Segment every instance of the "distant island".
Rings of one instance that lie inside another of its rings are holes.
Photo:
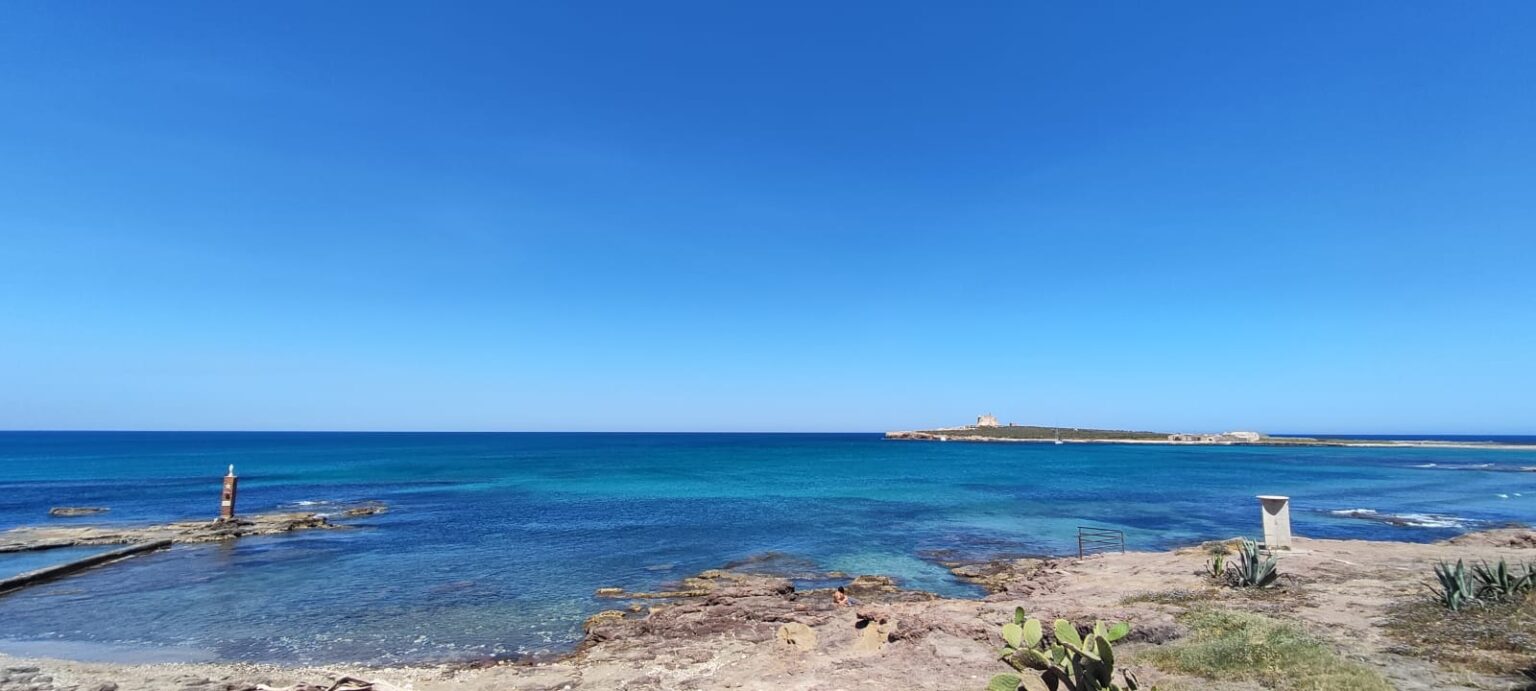
[[[1107,443],[1132,444],[1300,446],[1423,447],[1446,448],[1500,448],[1531,449],[1533,445],[1524,445],[1495,442],[1329,438],[1275,436],[1253,431],[1235,431],[1219,433],[1202,433],[1164,432],[1001,424],[993,414],[979,415],[976,423],[964,426],[910,431],[894,431],[885,433],[885,439],[918,441],[1073,443]]]

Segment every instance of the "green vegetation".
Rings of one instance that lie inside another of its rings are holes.
[[[1262,555],[1258,546],[1254,541],[1244,540],[1238,549],[1236,561],[1227,568],[1227,581],[1235,587],[1247,587],[1262,588],[1271,586],[1278,580],[1275,558]]]
[[[1388,636],[1397,642],[1392,652],[1431,660],[1455,668],[1490,674],[1519,674],[1536,668],[1536,593],[1526,591],[1501,600],[1488,600],[1474,606],[1448,611],[1441,601],[1424,599],[1399,605],[1390,612],[1385,627]]]
[[[1307,634],[1294,624],[1256,614],[1216,609],[1194,609],[1181,616],[1180,621],[1190,628],[1190,635],[1180,642],[1144,651],[1138,658],[1169,672],[1230,681],[1255,681],[1266,687],[1286,690],[1389,691],[1393,688],[1370,667],[1343,659],[1327,644]]]
[[[1205,575],[1213,579],[1218,580],[1222,579],[1225,575],[1227,571],[1226,560],[1226,553],[1214,553],[1211,559],[1207,561]]]
[[[1149,440],[1166,441],[1169,434],[1157,432],[1025,426],[1010,426],[963,428],[948,430],[924,430],[928,434],[943,435],[954,438],[965,437],[980,437],[1029,440],[1053,440],[1058,438],[1070,441],[1084,441],[1109,439],[1124,440]]]
[[[1122,685],[1115,682],[1113,642],[1129,634],[1130,626],[1123,622],[1107,626],[1099,621],[1085,635],[1064,618],[1054,621],[1049,641],[1039,620],[1028,617],[1022,608],[1016,608],[1013,622],[1005,625],[1001,631],[1005,643],[1000,658],[1022,674],[1038,673],[1038,680],[1014,674],[998,674],[990,680],[986,691],[1014,691],[1044,687],[1053,691],[1130,691],[1140,688],[1134,674],[1121,670]]]
[[[1462,606],[1476,599],[1475,587],[1468,575],[1462,561],[1458,560],[1453,568],[1443,562],[1434,565],[1434,570],[1440,588],[1431,588],[1438,602],[1453,611],[1460,610]]]
[[[1466,605],[1481,601],[1485,603],[1506,601],[1536,590],[1536,564],[1528,564],[1518,576],[1505,560],[1501,559],[1492,567],[1485,561],[1473,566],[1470,575],[1461,559],[1453,567],[1442,561],[1434,566],[1434,572],[1439,585],[1431,588],[1436,602],[1453,611],[1459,611]]]
[[[1500,559],[1495,566],[1490,567],[1486,561],[1473,566],[1473,575],[1478,584],[1478,597],[1490,600],[1503,601],[1528,592],[1536,587],[1536,564],[1529,564],[1524,567],[1524,573],[1517,576],[1504,559]]]

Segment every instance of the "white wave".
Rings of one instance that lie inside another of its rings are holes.
[[[1328,511],[1329,514],[1341,517],[1376,521],[1393,525],[1408,527],[1441,528],[1461,528],[1472,524],[1471,520],[1458,517],[1438,514],[1411,513],[1399,514],[1383,514],[1373,509],[1363,508]]]
[[[1391,517],[1402,524],[1413,527],[1456,528],[1467,526],[1471,521],[1459,517],[1431,514],[1399,514]]]
[[[1366,508],[1357,508],[1355,509],[1348,509],[1329,511],[1330,514],[1341,516],[1374,516],[1378,514],[1375,510]]]

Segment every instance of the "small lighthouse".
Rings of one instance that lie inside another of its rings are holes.
[[[238,479],[235,473],[234,467],[231,463],[227,474],[223,479],[223,487],[221,496],[220,515],[220,520],[232,520],[235,516],[235,507]]]

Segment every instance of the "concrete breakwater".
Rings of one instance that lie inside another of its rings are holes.
[[[31,586],[54,580],[83,570],[141,554],[170,547],[174,542],[163,539],[117,549],[61,564],[31,571],[0,580],[0,595]]]
[[[104,525],[82,526],[32,526],[13,529],[0,534],[0,553],[27,551],[71,547],[122,544],[135,544],[165,540],[175,543],[198,543],[219,541],[249,536],[272,535],[304,530],[331,530],[345,527],[318,513],[278,513],[254,514],[226,520],[210,521],[187,521],[147,526],[122,526]],[[350,508],[340,514],[346,519],[382,513],[386,509],[377,503]]]
[[[314,513],[269,513],[212,521],[181,522],[140,527],[96,526],[48,527],[23,527],[0,533],[0,554],[72,547],[123,544],[128,546],[60,564],[23,573],[0,581],[0,596],[28,587],[48,582],[88,569],[166,548],[179,543],[202,543],[234,539],[247,536],[272,535],[302,530],[342,528],[321,515]],[[372,516],[385,510],[382,505],[371,504],[346,510],[342,515],[348,517]]]

